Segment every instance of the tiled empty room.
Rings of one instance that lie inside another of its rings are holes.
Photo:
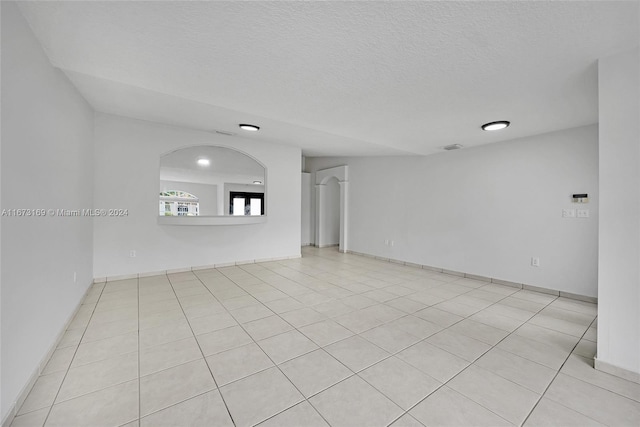
[[[0,421],[3,427],[305,426],[638,426],[640,419],[640,3],[636,1],[448,1],[286,2],[2,1],[1,13],[0,268]]]

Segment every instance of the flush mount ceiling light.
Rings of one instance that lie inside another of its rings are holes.
[[[492,131],[504,129],[510,125],[510,121],[497,121],[493,122],[487,123],[481,126],[481,128],[485,131]]]
[[[205,167],[210,165],[210,160],[205,158],[201,158],[197,160],[197,164],[200,166],[201,166]]]
[[[244,130],[249,131],[255,132],[259,130],[260,128],[260,127],[255,125],[249,124],[239,124],[239,127]]]
[[[262,181],[256,180],[252,182],[254,183],[253,184],[261,185],[262,183]]]

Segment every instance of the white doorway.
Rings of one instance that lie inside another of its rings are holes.
[[[348,165],[317,171],[316,174],[316,219],[315,224],[316,232],[315,245],[318,247],[324,247],[338,245],[340,252],[347,252],[348,200]]]
[[[320,208],[322,209],[321,219],[323,222],[321,225],[323,240],[323,247],[332,246],[339,246],[340,240],[340,186],[337,178],[331,177],[326,183],[324,188],[325,192],[324,203]]]

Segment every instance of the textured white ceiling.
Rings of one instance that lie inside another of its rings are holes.
[[[20,7],[54,65],[64,70],[96,110],[209,130],[220,129],[240,133],[236,123],[253,121],[263,129],[247,137],[301,146],[306,155],[338,155],[429,154],[452,142],[472,146],[597,122],[597,59],[638,44],[638,2],[588,1],[496,2],[21,2]],[[481,123],[500,119],[512,120],[512,127],[496,133],[481,132]]]

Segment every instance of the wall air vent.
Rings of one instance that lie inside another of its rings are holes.
[[[233,136],[236,134],[234,133],[226,131],[216,130],[214,131],[218,134],[229,136]]]
[[[444,146],[443,149],[448,151],[455,150],[463,148],[463,146],[459,144],[451,144],[453,145]]]

